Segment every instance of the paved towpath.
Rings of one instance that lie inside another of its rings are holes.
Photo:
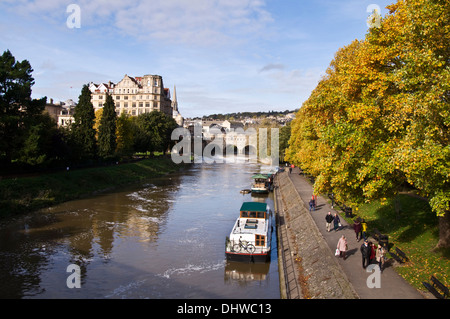
[[[337,231],[326,232],[325,216],[329,211],[334,215],[337,211],[333,210],[327,200],[321,196],[317,196],[317,207],[316,211],[312,211],[311,215],[316,223],[319,230],[334,253],[339,238],[343,235],[347,238],[348,246],[347,258],[344,261],[342,258],[336,257],[339,263],[353,287],[361,299],[423,299],[424,297],[418,290],[413,287],[394,271],[393,266],[391,261],[388,262],[385,270],[380,274],[380,288],[369,288],[367,282],[369,277],[373,278],[374,272],[368,272],[362,266],[362,260],[360,251],[361,241],[357,241],[353,228],[341,217],[342,228]],[[306,206],[307,206],[312,196],[313,190],[312,186],[308,180],[303,176],[299,175],[299,170],[296,166],[292,172],[289,176]]]

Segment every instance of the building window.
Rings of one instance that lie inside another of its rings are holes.
[[[128,103],[126,101],[124,104],[124,108],[128,108]]]
[[[136,107],[136,103],[134,101],[132,104],[132,107]]]
[[[139,107],[143,107],[143,102],[139,102]]]
[[[120,100],[120,96],[116,96],[116,100]]]

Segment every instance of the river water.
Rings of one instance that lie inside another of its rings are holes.
[[[248,163],[228,163],[196,164],[178,173],[151,180],[141,185],[94,197],[70,202],[4,222],[0,226],[0,298],[126,298],[134,299],[149,298],[153,299],[192,298],[225,299],[244,298],[280,298],[276,242],[275,231],[273,239],[272,261],[265,264],[247,264],[227,262],[224,255],[225,241],[239,213],[239,209],[243,201],[266,201],[273,210],[273,195],[262,197],[241,194],[240,190],[250,188],[252,174],[267,170],[264,165]],[[77,265],[80,270],[79,288],[73,287],[76,282],[69,265]]]

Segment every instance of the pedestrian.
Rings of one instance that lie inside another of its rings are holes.
[[[370,248],[368,245],[367,239],[363,241],[365,242],[361,245],[360,249],[362,256],[362,266],[364,269],[368,266],[370,262],[369,257],[370,259]]]
[[[331,224],[334,219],[334,218],[331,214],[331,212],[328,212],[325,218],[326,220],[326,228],[329,233],[331,229]]]
[[[361,223],[362,230],[362,234],[365,241],[367,238],[367,224],[364,219],[363,219]]]
[[[292,171],[292,167],[289,167],[289,173],[290,175]]]
[[[337,244],[337,248],[339,251],[339,257],[343,257],[344,261],[346,258],[346,252],[348,248],[347,243],[347,241],[344,235],[342,235]]]
[[[369,240],[368,245],[370,248],[370,252],[369,263],[375,262],[374,261],[376,256],[376,252],[375,245],[370,241]]]
[[[340,223],[340,219],[338,215],[337,214],[336,212],[334,215],[334,230],[337,231],[341,225]]]
[[[356,236],[356,240],[359,242],[362,238],[362,228],[359,216],[355,221],[353,225],[353,228],[355,232]]]
[[[313,210],[314,205],[313,200],[310,200],[309,203],[309,210],[311,213],[312,208]]]
[[[312,195],[312,199],[311,200],[313,205],[313,209],[315,212],[316,208],[316,202],[315,197],[316,196]]]
[[[379,244],[377,249],[376,252],[376,259],[379,265],[379,266],[381,273],[384,269],[385,258],[386,254],[386,250],[383,246]]]

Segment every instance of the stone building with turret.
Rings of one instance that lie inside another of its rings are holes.
[[[123,79],[116,84],[112,82],[96,84],[91,82],[89,88],[92,94],[91,101],[94,107],[95,111],[102,108],[106,100],[106,92],[112,96],[115,103],[115,108],[118,115],[126,113],[132,116],[137,116],[144,113],[149,113],[155,110],[162,112],[170,117],[174,116],[173,107],[173,102],[170,95],[170,90],[164,87],[162,76],[156,75],[147,75],[136,77],[125,75]]]

